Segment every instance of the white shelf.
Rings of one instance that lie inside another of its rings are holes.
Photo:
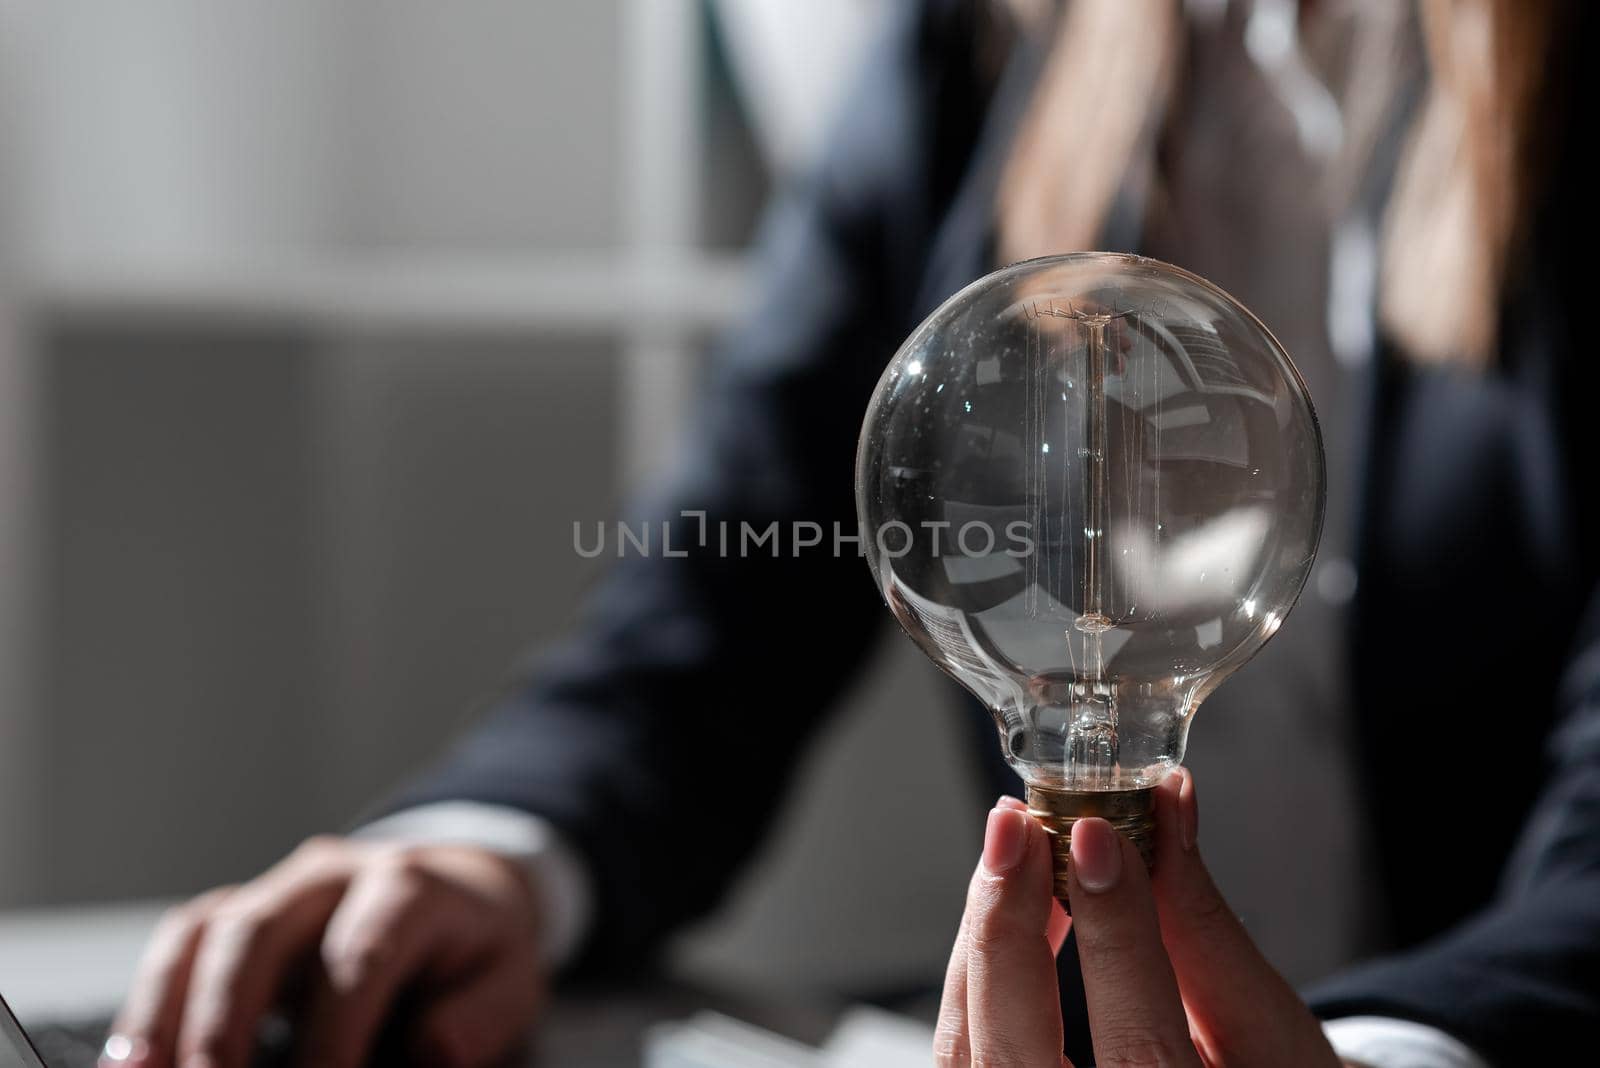
[[[692,253],[658,257],[649,261],[588,252],[499,259],[402,258],[218,268],[151,270],[75,267],[24,281],[24,305],[35,314],[66,321],[103,320],[116,323],[228,321],[277,324],[330,332],[406,330],[605,333],[621,336],[678,335],[721,327],[740,309],[746,292],[746,264],[741,256]]]

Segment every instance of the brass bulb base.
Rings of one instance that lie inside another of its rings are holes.
[[[1153,863],[1155,820],[1154,788],[1101,791],[1081,791],[1035,786],[1027,786],[1026,800],[1030,814],[1040,821],[1050,838],[1052,846],[1055,896],[1070,910],[1068,899],[1071,829],[1076,820],[1091,817],[1103,818],[1136,846],[1148,869]]]

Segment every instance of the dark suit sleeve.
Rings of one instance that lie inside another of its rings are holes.
[[[1371,1014],[1411,1019],[1440,1028],[1479,1050],[1496,1066],[1568,1063],[1576,1050],[1591,1049],[1600,1027],[1600,597],[1590,601],[1587,625],[1562,687],[1562,701],[1570,711],[1550,741],[1551,777],[1508,863],[1496,903],[1470,921],[1418,949],[1344,973],[1311,993],[1311,1005],[1324,1017]],[[1429,819],[1471,820],[1475,807],[1494,804],[1494,739],[1485,733],[1482,764],[1473,768],[1439,769],[1441,794],[1450,800],[1437,812],[1418,814],[1417,833],[1425,833]],[[1498,863],[1496,856],[1466,857],[1460,863]],[[1515,700],[1515,687],[1484,699]],[[1505,718],[1506,729],[1516,729],[1513,711]]]
[[[631,516],[632,529],[650,528],[650,555],[629,548],[590,602],[576,637],[548,658],[433,770],[389,807],[459,798],[512,806],[551,820],[588,863],[599,900],[584,963],[633,960],[675,926],[709,908],[763,830],[806,740],[865,655],[885,615],[854,541],[833,552],[834,535],[855,536],[854,447],[868,398],[882,368],[906,334],[931,212],[928,154],[942,94],[957,91],[938,42],[970,52],[971,45],[932,23],[950,5],[905,5],[872,56],[816,174],[778,198],[759,239],[758,296],[750,313],[719,348],[682,470]],[[776,540],[753,546],[743,535],[764,536],[776,523]],[[823,544],[795,553],[796,534]]]

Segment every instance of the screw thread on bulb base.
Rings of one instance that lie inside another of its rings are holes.
[[[1071,834],[1072,825],[1079,819],[1093,817],[1104,818],[1121,834],[1136,846],[1148,869],[1153,863],[1155,820],[1154,788],[1104,791],[1078,791],[1029,785],[1025,794],[1030,815],[1039,820],[1050,837],[1052,847],[1055,895],[1070,914],[1068,895]]]

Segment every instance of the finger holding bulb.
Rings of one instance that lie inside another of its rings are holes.
[[[1065,925],[1054,918],[1061,911],[1051,896],[1051,858],[1043,829],[1012,799],[1003,798],[988,815],[982,856],[969,884],[966,908],[948,972],[935,1039],[936,1063],[949,1066],[980,1064],[1062,1065],[1062,1027],[1055,974],[1056,943],[1050,939],[1052,923],[1065,935]]]
[[[1200,1067],[1171,962],[1167,958],[1146,868],[1137,849],[1104,819],[1090,817],[1073,824],[1069,878],[1078,946],[1096,1061],[1108,1065],[1164,1065]]]

